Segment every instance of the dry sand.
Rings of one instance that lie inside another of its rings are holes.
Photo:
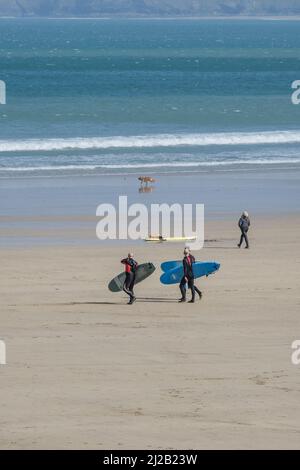
[[[135,288],[139,301],[133,306],[126,306],[124,294],[111,294],[107,289],[107,283],[121,268],[119,261],[126,253],[125,246],[64,246],[1,250],[0,297],[0,338],[7,343],[7,365],[0,367],[1,393],[0,447],[4,449],[75,448],[151,449],[156,448],[300,448],[300,367],[291,364],[291,342],[300,338],[299,295],[300,258],[299,254],[300,216],[287,217],[252,220],[250,251],[235,248],[238,232],[235,222],[212,222],[207,225],[206,238],[213,239],[197,257],[221,262],[220,273],[198,282],[204,293],[203,300],[194,305],[177,303],[179,292],[177,286],[163,286],[159,284],[160,261],[179,258],[183,246],[170,244],[152,245],[140,244],[134,251],[139,262],[151,260],[158,266],[157,273]]]

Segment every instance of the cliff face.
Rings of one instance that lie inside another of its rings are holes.
[[[192,16],[197,15],[201,16],[210,15],[222,16],[235,15],[289,15],[300,14],[300,0],[8,0],[0,0],[0,16],[39,16],[43,17],[52,16],[56,17],[63,16],[89,16],[94,17],[106,15],[135,16]]]

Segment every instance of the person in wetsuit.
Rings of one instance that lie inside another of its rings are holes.
[[[248,212],[244,211],[242,215],[239,220],[239,222],[238,224],[241,231],[241,235],[239,244],[238,245],[239,249],[245,239],[246,246],[244,247],[247,249],[249,249],[248,231],[250,226],[250,220]]]
[[[202,294],[200,290],[195,286],[194,282],[195,276],[194,278],[193,265],[195,263],[195,259],[193,255],[191,255],[189,248],[184,248],[183,268],[184,274],[181,280],[180,284],[181,298],[179,302],[186,302],[186,283],[191,290],[192,298],[188,303],[195,303],[195,294],[196,292],[201,300]]]
[[[126,276],[125,281],[123,287],[123,291],[129,296],[129,300],[128,304],[130,305],[134,303],[136,299],[135,295],[133,290],[135,282],[135,277],[138,264],[134,259],[132,253],[129,253],[127,258],[121,260],[121,263],[125,265],[125,270]]]

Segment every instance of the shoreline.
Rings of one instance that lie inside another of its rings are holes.
[[[28,246],[38,243],[59,245],[61,239],[64,244],[96,244],[95,232],[97,221],[96,210],[100,203],[108,203],[118,208],[119,196],[127,196],[128,207],[136,202],[141,203],[149,210],[151,204],[160,204],[165,203],[171,205],[175,202],[183,204],[204,204],[206,222],[231,219],[234,224],[242,211],[246,210],[256,218],[273,217],[287,217],[291,214],[298,214],[300,210],[299,205],[300,169],[282,171],[206,172],[199,172],[168,174],[151,173],[156,179],[151,192],[141,192],[137,175],[116,175],[112,176],[94,175],[87,177],[44,177],[1,179],[0,198],[2,202],[0,237],[0,245],[9,247],[24,244]]]
[[[276,166],[281,164],[259,164],[253,163],[245,164],[244,168],[241,164],[237,164],[237,168],[233,168],[235,164],[229,165],[218,165],[196,166],[192,169],[180,171],[181,170],[170,170],[160,170],[156,167],[141,167],[139,172],[138,170],[129,172],[127,168],[123,168],[128,172],[119,172],[111,173],[99,172],[81,173],[73,173],[74,169],[71,170],[71,172],[58,174],[58,170],[54,169],[51,175],[51,171],[47,170],[49,174],[37,174],[40,169],[36,170],[27,170],[13,171],[11,175],[5,176],[0,176],[0,180],[19,180],[39,178],[43,179],[44,178],[54,179],[59,178],[67,178],[106,177],[116,178],[125,177],[123,178],[138,176],[145,172],[150,176],[177,176],[181,175],[185,176],[220,173],[246,173],[250,172],[257,173],[264,172],[270,174],[277,171],[289,171],[300,170],[300,165],[297,161],[293,166]],[[230,168],[224,168],[224,166],[232,167]],[[185,167],[183,163],[181,167]]]

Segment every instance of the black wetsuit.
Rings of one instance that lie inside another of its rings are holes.
[[[196,301],[195,300],[195,292],[196,294],[196,291],[200,298],[202,297],[202,293],[201,292],[194,284],[194,278],[193,265],[195,262],[195,258],[191,255],[189,255],[183,258],[183,267],[184,275],[181,280],[180,285],[180,289],[182,297],[181,300],[184,301],[186,300],[186,283],[188,283],[188,287],[191,289],[192,297],[192,302]]]
[[[130,303],[132,303],[135,299],[134,292],[133,290],[135,282],[136,270],[138,265],[136,261],[130,258],[126,258],[121,261],[122,264],[125,264],[125,270],[126,276],[125,281],[123,287],[123,291],[128,295],[130,299]]]

